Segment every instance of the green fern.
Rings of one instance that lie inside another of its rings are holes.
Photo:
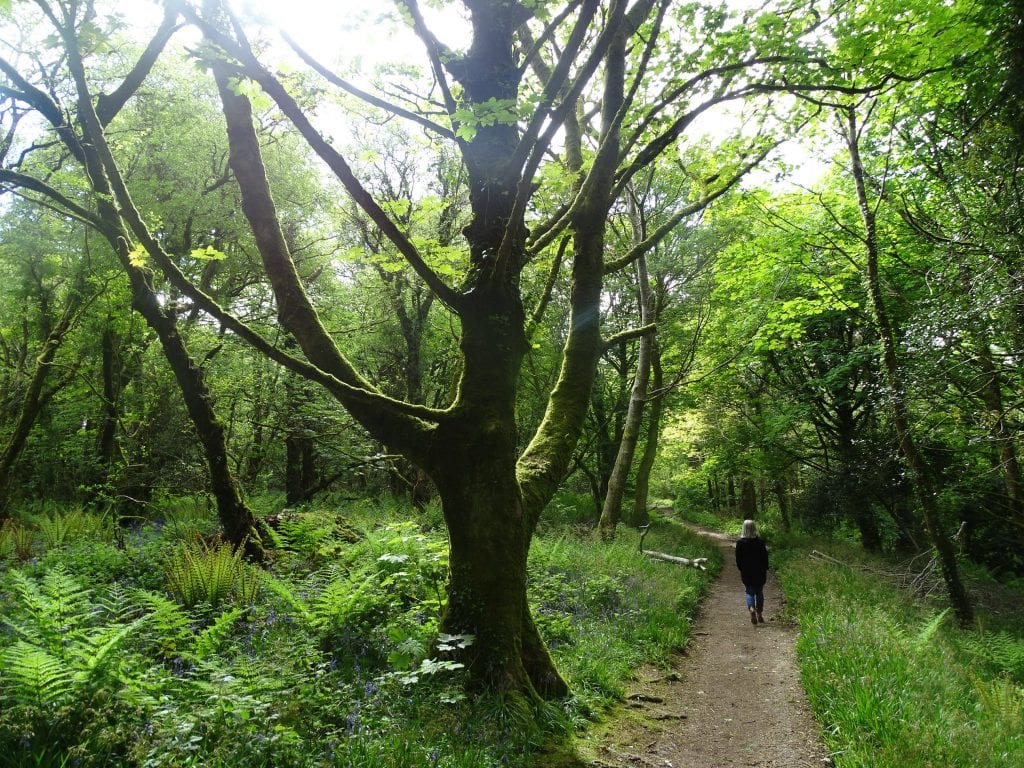
[[[73,650],[78,666],[76,681],[88,685],[94,684],[104,677],[109,670],[116,651],[119,651],[128,638],[139,630],[147,620],[149,616],[143,616],[128,624],[116,624],[99,628],[87,634]]]
[[[17,621],[8,618],[4,620],[21,638],[63,657],[67,649],[90,619],[91,591],[83,587],[61,564],[44,573],[41,585],[20,571],[12,571],[9,577],[24,619]]]
[[[332,634],[344,627],[362,623],[371,617],[378,621],[382,621],[396,598],[389,588],[391,584],[385,579],[379,579],[372,571],[351,576],[339,573],[326,584],[322,592],[311,602],[312,627],[323,636]]]
[[[13,553],[15,548],[13,528],[13,525],[9,519],[0,526],[0,560],[7,558]]]
[[[196,635],[192,651],[196,658],[201,660],[206,659],[219,651],[231,633],[239,619],[248,611],[248,607],[236,607],[223,613],[208,627]]]
[[[300,622],[306,626],[312,627],[314,620],[308,603],[297,594],[294,586],[276,577],[268,572],[263,572],[262,577],[262,583],[265,588],[284,602]]]
[[[193,619],[180,604],[162,595],[145,590],[139,590],[134,593],[136,599],[152,612],[149,614],[148,631],[144,640],[149,649],[165,660],[169,660],[181,655],[190,648],[193,631],[192,627]]]
[[[15,555],[20,560],[25,561],[32,557],[35,543],[35,529],[29,526],[20,523],[8,521],[5,525],[6,534]]]
[[[0,667],[0,681],[5,698],[42,709],[53,709],[68,701],[72,692],[73,672],[64,661],[44,649],[20,639],[5,650],[0,657],[3,663]]]
[[[235,550],[228,544],[222,544],[212,547],[195,542],[179,544],[165,561],[164,570],[169,590],[176,600],[189,609],[203,602],[215,610],[234,595],[241,581],[244,568],[241,549]]]
[[[1011,731],[1017,733],[1024,732],[1024,689],[1017,685],[1007,678],[1003,677],[990,681],[975,679],[974,683],[980,705],[985,711],[997,714],[1002,722],[1008,723]]]
[[[112,623],[125,623],[130,622],[139,617],[144,611],[144,607],[135,601],[136,591],[127,588],[119,582],[115,582],[108,589],[105,596],[98,598],[96,602],[98,613]]]
[[[1018,684],[1024,683],[1024,638],[1020,638],[1005,632],[984,632],[976,635],[965,635],[961,641],[962,646],[980,662],[990,669],[995,676],[1005,675]]]
[[[39,530],[41,539],[45,548],[50,549],[62,546],[69,537],[69,532],[63,516],[59,514],[52,514],[44,517],[40,517],[37,521],[37,526]]]
[[[950,608],[946,608],[931,619],[922,628],[915,639],[915,648],[919,650],[928,645],[937,632],[943,621],[949,612]]]
[[[61,565],[46,572],[39,583],[16,570],[8,576],[16,598],[13,611],[3,621],[19,639],[3,653],[4,679],[9,682],[16,700],[47,708],[78,695],[82,686],[92,686],[104,678],[113,666],[112,661],[127,639],[146,622],[146,615],[126,623],[120,619],[130,610],[119,606],[117,619],[112,623],[94,626],[105,611],[91,601],[91,591],[81,586]]]

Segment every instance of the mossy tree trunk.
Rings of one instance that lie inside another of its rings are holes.
[[[664,380],[660,349],[657,338],[655,337],[651,363],[651,388],[654,393],[650,399],[643,454],[637,468],[632,512],[627,523],[637,527],[645,525],[649,522],[648,506],[650,479],[657,455],[661,428],[661,417],[664,409],[665,393],[663,392]],[[715,499],[710,478],[708,478],[709,497]]]
[[[113,92],[95,95],[90,86],[78,38],[79,12],[88,12],[85,8],[68,8],[58,16],[50,7],[40,5],[62,43],[73,91],[73,104],[59,105],[53,96],[34,86],[4,61],[4,72],[19,89],[11,93],[45,118],[69,156],[82,168],[96,208],[90,210],[40,179],[9,171],[4,174],[5,183],[28,188],[80,221],[85,222],[107,239],[129,279],[133,305],[157,336],[178,385],[207,462],[211,487],[226,537],[237,546],[244,542],[250,556],[258,557],[262,552],[253,514],[245,504],[229,466],[224,428],[213,408],[213,398],[202,371],[190,355],[179,332],[174,314],[164,309],[154,283],[154,273],[139,261],[130,229],[137,229],[141,218],[132,201],[106,138],[105,128],[129,100],[147,76],[177,26],[174,14],[169,12],[136,63]]]
[[[644,410],[646,405],[651,368],[651,361],[655,340],[652,331],[640,338],[636,368],[621,437],[610,477],[599,523],[600,536],[606,540],[613,539],[619,521],[628,478],[632,466],[640,436]],[[652,296],[645,257],[637,259],[637,276],[639,296],[641,326],[647,326],[652,320]]]

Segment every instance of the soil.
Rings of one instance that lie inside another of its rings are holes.
[[[701,531],[717,540],[726,559],[723,571],[710,588],[697,619],[689,647],[675,658],[671,669],[641,668],[626,697],[626,704],[603,726],[577,738],[572,756],[556,762],[567,768],[645,768],[652,766],[675,768],[730,768],[755,766],[761,768],[820,768],[832,765],[806,701],[795,657],[796,628],[783,616],[784,597],[772,572],[765,588],[764,624],[752,625],[744,601],[743,587],[733,561],[734,540],[721,534]]]

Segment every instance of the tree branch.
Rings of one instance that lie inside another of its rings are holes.
[[[609,349],[621,343],[653,333],[657,331],[657,323],[651,323],[646,325],[621,331],[604,340],[603,345],[605,350]]]
[[[100,226],[99,220],[95,213],[88,210],[44,182],[28,175],[6,169],[0,169],[0,182],[16,188],[27,189],[45,196],[60,206],[64,214],[69,215],[98,230]]]
[[[101,94],[96,101],[96,112],[102,126],[106,127],[141,85],[150,72],[169,39],[181,27],[177,22],[178,13],[169,6],[166,10],[164,19],[133,68],[114,91],[108,94]]]
[[[417,113],[387,101],[357,87],[322,65],[300,46],[286,33],[282,31],[282,36],[288,44],[303,61],[326,80],[348,93],[373,106],[414,122],[445,139],[455,140],[456,136],[453,131]]]
[[[236,32],[242,39],[237,41],[222,33],[190,10],[185,12],[191,21],[201,28],[207,37],[241,62],[242,73],[257,82],[298,130],[314,152],[324,161],[344,186],[351,197],[393,244],[414,270],[443,303],[457,311],[461,296],[443,281],[425,262],[414,245],[383,210],[357,179],[343,156],[328,143],[312,124],[302,109],[279,81],[257,59],[241,32],[240,25],[234,20]]]

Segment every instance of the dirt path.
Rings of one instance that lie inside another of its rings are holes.
[[[627,696],[627,711],[608,728],[585,738],[578,744],[578,765],[593,768],[665,766],[672,768],[725,768],[756,766],[760,768],[820,768],[831,765],[808,708],[795,659],[795,628],[779,618],[783,596],[773,573],[768,576],[764,624],[752,627],[743,600],[743,588],[733,561],[733,539],[708,533],[717,539],[727,560],[722,573],[711,588],[698,616],[690,646],[667,675],[663,670],[641,669]]]

